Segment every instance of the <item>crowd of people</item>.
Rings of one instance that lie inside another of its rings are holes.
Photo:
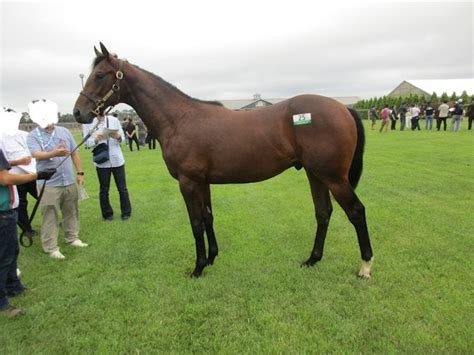
[[[434,122],[436,122],[436,131],[447,130],[447,122],[450,117],[451,121],[451,130],[455,132],[460,131],[463,118],[466,115],[468,119],[468,130],[472,130],[472,125],[474,118],[474,96],[466,109],[462,99],[459,99],[453,103],[450,103],[446,100],[438,104],[434,104],[429,102],[423,107],[413,104],[403,103],[398,109],[394,106],[390,107],[386,104],[380,112],[373,106],[369,111],[369,118],[371,122],[371,128],[375,129],[377,120],[381,120],[379,132],[386,132],[390,124],[390,130],[396,130],[398,121],[400,132],[406,129],[417,130],[421,130],[420,123],[421,119],[425,119],[424,130],[434,130]]]
[[[0,313],[12,319],[24,314],[24,310],[10,305],[10,299],[30,291],[22,283],[19,277],[20,273],[17,263],[19,253],[17,225],[21,228],[21,233],[31,238],[39,234],[43,251],[49,258],[63,261],[66,257],[58,245],[59,232],[62,227],[66,246],[86,249],[89,245],[80,239],[79,208],[79,200],[85,192],[83,187],[85,176],[76,141],[68,129],[57,125],[58,119],[58,107],[54,102],[42,99],[33,101],[28,104],[28,112],[31,119],[38,126],[28,133],[19,129],[21,114],[9,109],[2,108],[0,122]],[[133,152],[133,143],[140,151],[139,130],[132,118],[127,118],[125,124],[121,125],[116,115],[101,115],[95,118],[92,123],[83,126],[83,144],[92,151],[99,187],[99,201],[102,218],[104,222],[114,221],[114,212],[109,199],[110,182],[112,175],[118,191],[120,200],[120,217],[123,222],[129,220],[132,214],[132,207],[126,181],[125,160],[120,145],[125,142]],[[41,228],[39,232],[32,228],[28,210],[28,193],[36,200],[41,214]],[[156,137],[148,129],[146,141],[149,145],[149,149],[156,149]]]

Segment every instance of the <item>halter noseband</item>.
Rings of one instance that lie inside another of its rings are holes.
[[[80,94],[86,97],[96,105],[95,109],[92,109],[91,112],[98,116],[101,110],[105,105],[106,103],[114,93],[119,93],[120,89],[119,82],[123,79],[124,75],[122,69],[123,65],[123,61],[119,59],[119,70],[115,74],[116,80],[109,91],[100,99],[98,99],[84,90],[81,91]],[[117,103],[118,105],[120,96],[117,96]]]

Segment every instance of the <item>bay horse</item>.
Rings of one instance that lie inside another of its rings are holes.
[[[270,106],[250,111],[231,111],[217,102],[204,101],[192,98],[161,78],[110,53],[104,45],[100,43],[101,52],[94,47],[96,55],[90,75],[74,106],[73,114],[78,123],[89,123],[108,107],[124,102],[132,107],[158,139],[168,171],[177,180],[186,205],[195,242],[196,256],[195,267],[190,276],[199,277],[206,266],[212,265],[218,253],[218,247],[214,231],[210,184],[246,183],[263,181],[277,175],[290,168],[304,169],[308,178],[315,209],[317,225],[314,245],[310,256],[302,265],[311,266],[321,260],[328,227],[332,211],[330,192],[343,209],[356,230],[362,261],[359,277],[369,278],[373,259],[373,254],[369,238],[364,207],[354,191],[362,172],[364,141],[363,125],[357,113],[332,99],[315,95],[300,95]],[[208,251],[206,256],[205,234],[207,235]]]

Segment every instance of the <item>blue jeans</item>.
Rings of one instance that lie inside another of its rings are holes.
[[[428,115],[426,116],[425,125],[425,129],[427,130],[431,130],[433,125],[433,115]]]
[[[17,223],[17,210],[11,210],[9,211],[0,211],[0,310],[4,310],[8,308],[9,304],[7,296],[20,294],[24,289],[22,284],[17,275],[17,258],[19,254],[19,249],[16,222]]]

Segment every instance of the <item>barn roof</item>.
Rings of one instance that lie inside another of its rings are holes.
[[[441,95],[445,92],[450,96],[454,91],[457,95],[461,95],[464,90],[469,94],[474,94],[474,79],[470,78],[471,79],[452,79],[418,80],[406,80],[396,87],[398,88],[405,83],[410,84],[423,91],[428,95],[432,95],[435,91],[437,95]],[[392,90],[395,91],[396,89]]]
[[[257,100],[253,99],[231,100],[219,100],[224,106],[230,109],[235,110],[242,109],[258,101],[263,101],[267,102],[271,104],[275,104],[279,102],[288,99],[286,98],[267,98],[263,99],[259,98]],[[347,96],[345,97],[332,97],[337,101],[345,105],[353,105],[361,99],[355,96]]]

